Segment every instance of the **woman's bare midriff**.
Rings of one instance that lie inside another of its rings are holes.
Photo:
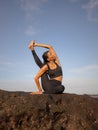
[[[57,80],[61,82],[62,82],[62,76],[59,76],[55,78],[51,78],[50,80]]]

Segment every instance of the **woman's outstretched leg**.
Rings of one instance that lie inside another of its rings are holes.
[[[43,65],[43,64],[37,55],[34,49],[35,40],[34,42],[34,40],[29,43],[28,47],[31,51],[35,61],[37,65],[41,68]]]
[[[32,54],[37,65],[41,68],[43,65],[42,61],[40,60],[35,51],[36,50],[32,50]]]

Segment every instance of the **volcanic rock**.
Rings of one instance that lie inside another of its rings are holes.
[[[69,93],[57,94],[50,94],[34,95],[30,95],[30,93],[26,92],[11,92],[0,90],[0,130],[98,130],[98,100],[97,98],[93,98],[87,95],[67,94]]]

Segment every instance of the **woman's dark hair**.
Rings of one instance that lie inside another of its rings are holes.
[[[44,61],[44,63],[47,63],[48,62],[47,58],[48,59],[47,53],[50,51],[47,51],[43,53],[42,57]]]

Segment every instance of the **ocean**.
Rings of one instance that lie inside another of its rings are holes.
[[[98,95],[89,95],[94,98],[98,98]]]

